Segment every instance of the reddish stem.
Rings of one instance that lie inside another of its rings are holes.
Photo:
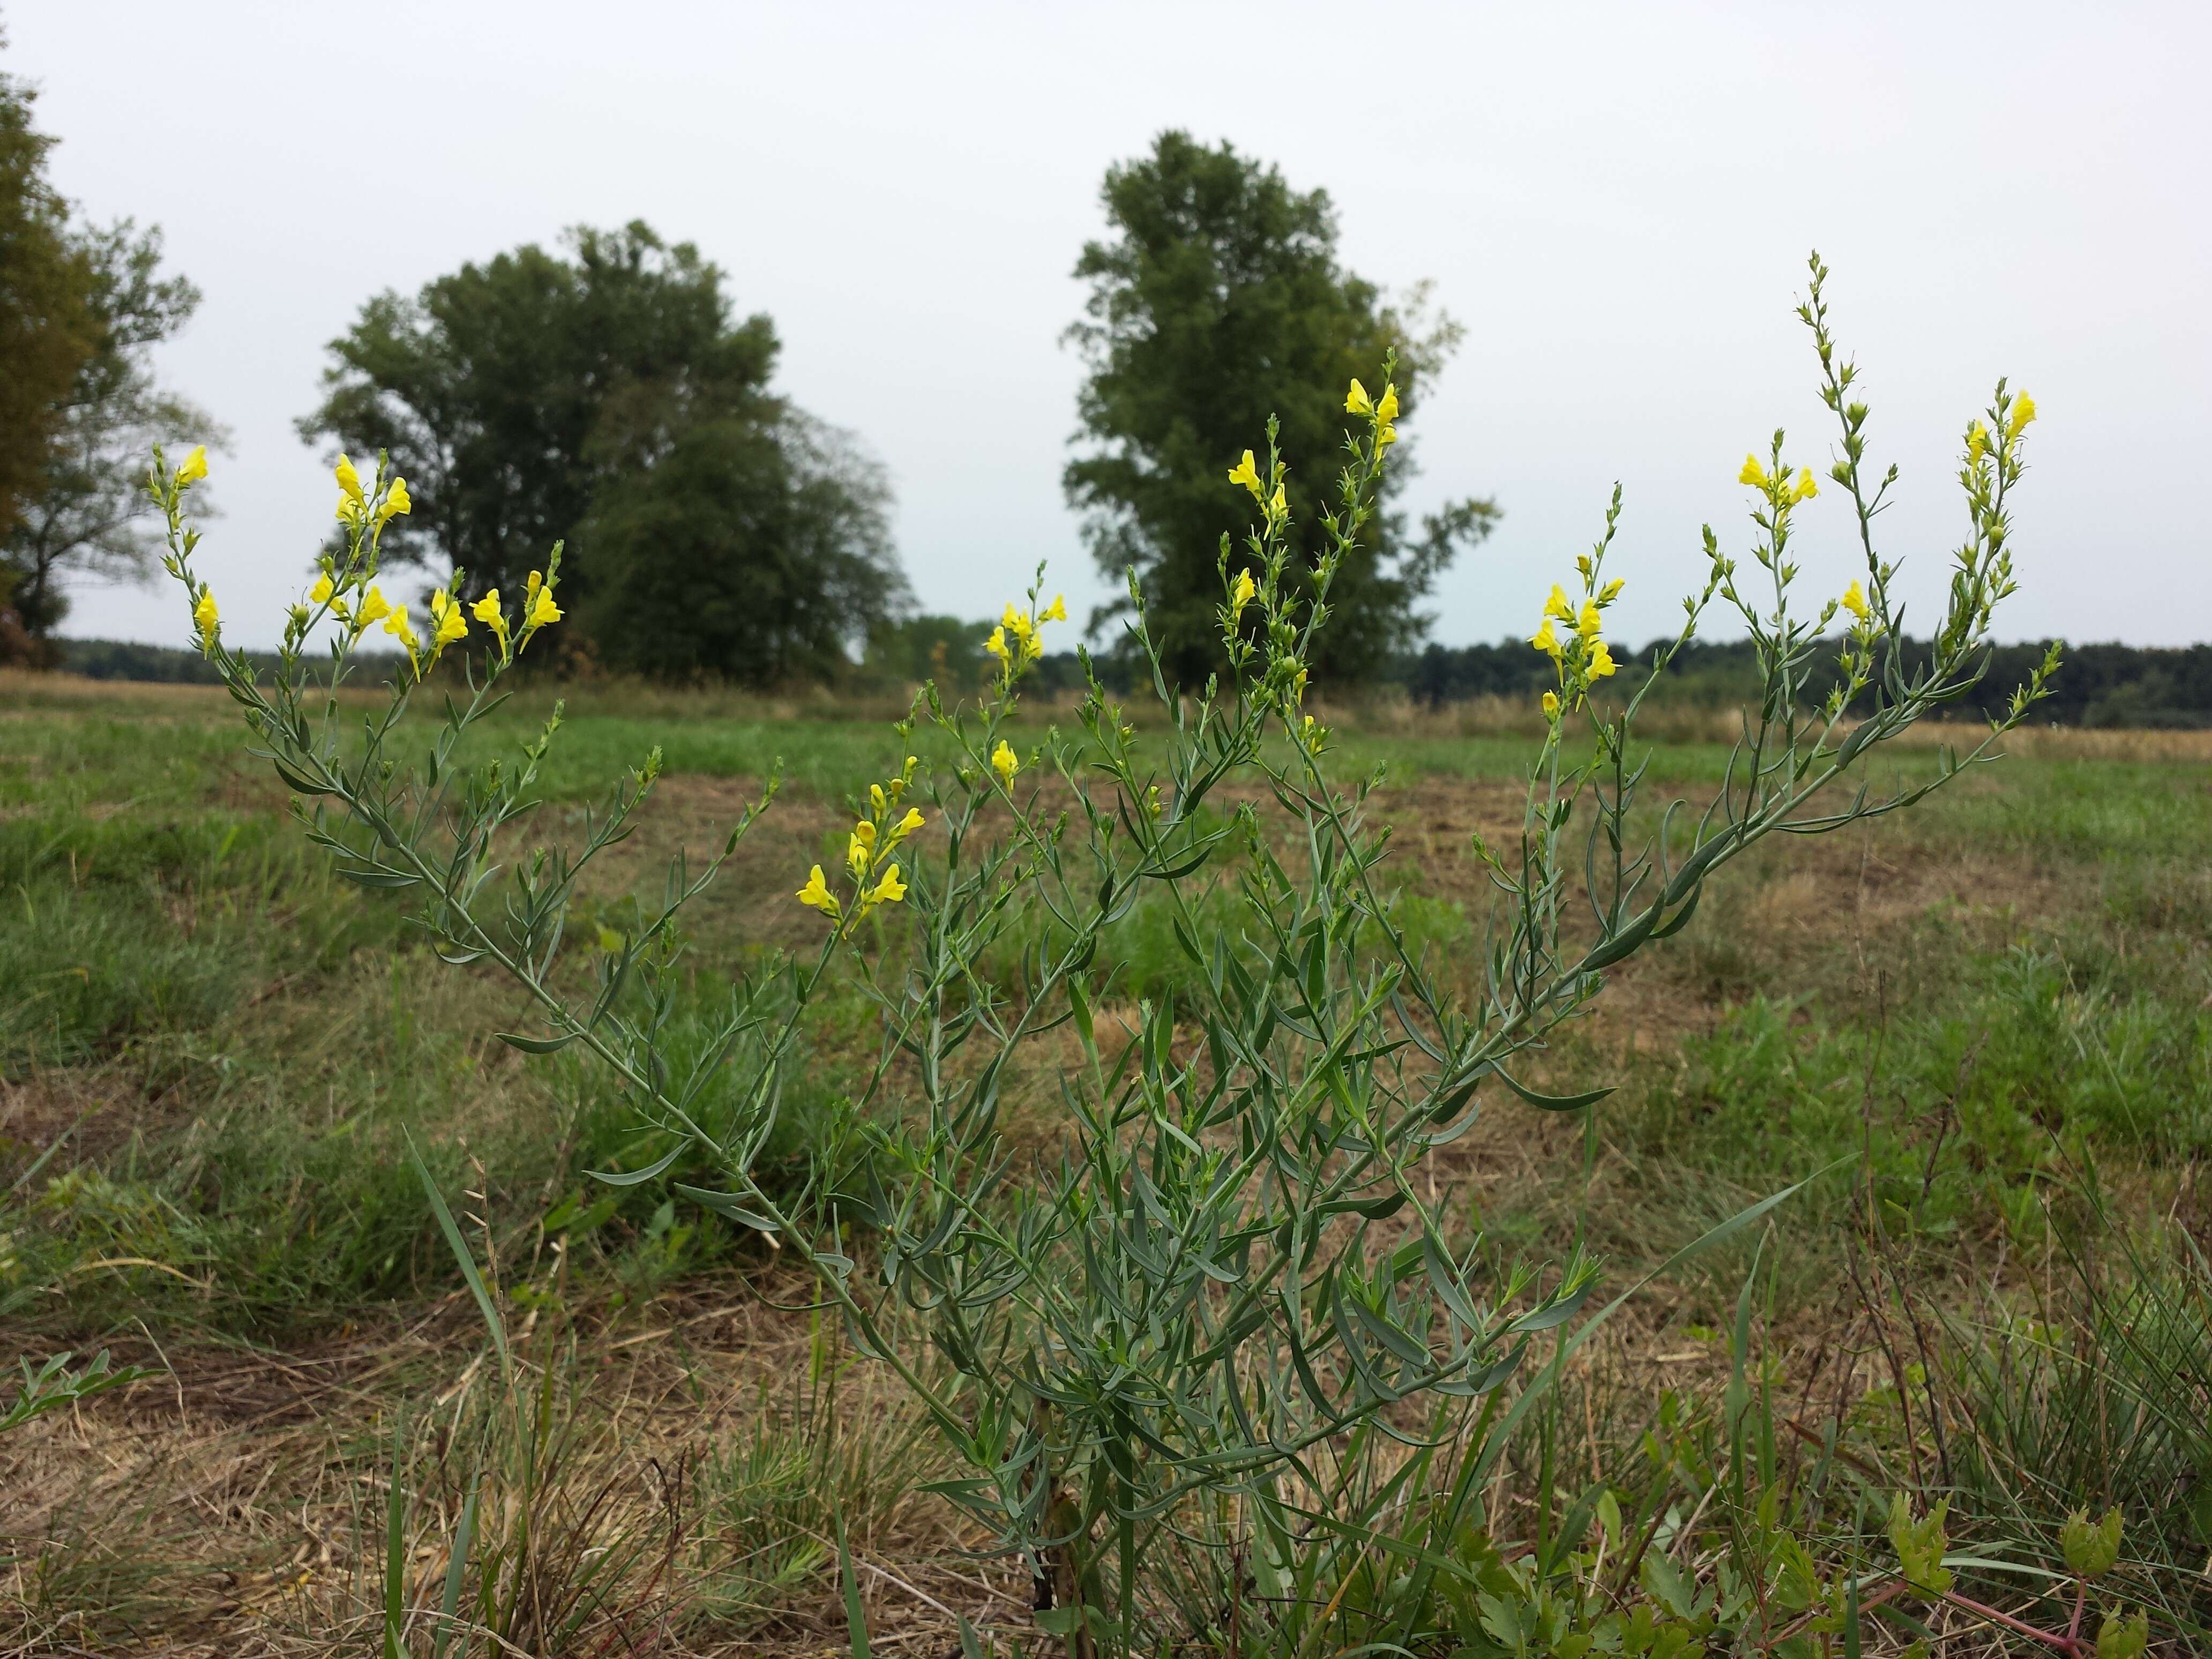
[[[1974,1614],[2001,1625],[2014,1632],[2044,1643],[2074,1659],[2081,1659],[2087,1650],[2074,1634],[2061,1635],[2043,1630],[1986,1605],[1950,1591],[1942,1592],[1941,1599]]]

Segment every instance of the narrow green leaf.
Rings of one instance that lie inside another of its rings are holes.
[[[644,1169],[635,1171],[586,1171],[591,1178],[604,1184],[619,1188],[637,1186],[654,1179],[672,1167],[685,1149],[684,1144],[680,1142],[674,1149]]]
[[[1552,1096],[1532,1090],[1520,1084],[1501,1068],[1494,1068],[1496,1075],[1528,1103],[1547,1110],[1566,1111],[1577,1110],[1599,1103],[1615,1091],[1612,1085],[1573,1096]]]
[[[865,1607],[859,1590],[841,1504],[834,1510],[838,1559],[846,1615],[851,1659],[871,1659],[872,1651],[868,1636]]]
[[[451,1212],[408,1132],[403,1129],[410,1159],[442,1231],[492,1337],[503,1375],[511,1371],[511,1359],[503,1323],[471,1253]]]
[[[745,1226],[772,1236],[779,1231],[777,1224],[769,1218],[742,1206],[733,1195],[673,1182],[672,1191]]]

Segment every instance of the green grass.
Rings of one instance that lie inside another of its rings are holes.
[[[1617,1284],[1747,1202],[1825,1169],[1766,1240],[1743,1239],[1667,1287],[1662,1328],[1723,1328],[1753,1259],[1800,1331],[1844,1329],[1867,1248],[1866,1194],[1900,1285],[1947,1323],[1960,1414],[2075,1472],[2054,1485],[2012,1484],[2003,1459],[1961,1460],[1956,1482],[2005,1536],[2042,1538],[2101,1455],[2068,1413],[2157,1397],[2156,1375],[2203,1364],[2202,1286],[2164,1225],[2212,1143],[2212,772],[2200,763],[2051,752],[2008,760],[1833,850],[1766,847],[1719,883],[1691,929],[1626,975],[1619,1004],[1547,1057],[1559,1078],[1623,1084],[1591,1131],[1496,1101],[1485,1157],[1510,1173],[1478,1195],[1500,1252],[1553,1258],[1577,1235],[1606,1255]],[[672,1200],[666,1183],[707,1175],[693,1164],[610,1195],[586,1171],[640,1165],[659,1153],[606,1075],[574,1059],[527,1060],[488,1038],[526,1017],[516,994],[489,975],[447,970],[410,938],[392,903],[331,878],[284,811],[223,700],[9,682],[0,700],[0,1319],[47,1347],[148,1331],[285,1346],[384,1315],[404,1318],[459,1283],[403,1146],[410,1133],[450,1200],[482,1216],[505,1261],[543,1263],[558,1242],[580,1296],[608,1310],[676,1301],[769,1261],[761,1241]],[[708,780],[758,781],[782,759],[793,862],[835,828],[834,810],[900,753],[881,719],[783,718],[743,702],[576,693],[546,777],[548,835],[657,744],[677,793]],[[827,1492],[865,1508],[868,1480],[800,1419],[762,1418],[699,1471],[721,1542],[697,1560],[720,1619],[749,1629],[768,1604],[822,1577],[825,1554],[778,1517],[823,1530]],[[1460,831],[1427,840],[1426,806],[1500,800],[1528,751],[1518,738],[1346,729],[1342,759],[1386,774],[1376,815],[1397,823],[1407,926],[1471,994],[1487,892]],[[853,1109],[877,1052],[866,1002],[847,994],[817,1010],[765,1166],[795,1182],[826,1154],[848,1179],[862,1152]],[[673,1046],[703,1042],[727,972],[765,961],[788,932],[791,871],[741,860],[697,927]],[[2104,1343],[2024,1370],[2001,1357],[2023,1307],[2013,1264],[2098,1250],[2112,1228],[2139,1240],[2145,1263],[2040,1311]],[[1165,904],[1148,897],[1107,942],[1121,996],[1172,995],[1186,967]],[[1657,748],[1650,794],[1711,788],[1727,751],[1703,741]],[[2168,1425],[2160,1452],[2110,1465],[2133,1504],[2147,1503],[2162,1468],[2212,1452]],[[528,738],[552,693],[536,687],[478,738],[485,750]],[[2137,1281],[2162,1296],[2156,1356],[2127,1350]],[[624,895],[604,889],[574,925],[587,933]],[[1912,750],[1882,775],[1925,777],[1933,757]],[[2158,1536],[2177,1562],[2196,1535],[2178,1522]],[[1209,930],[1233,920],[1220,897],[1200,907]],[[1015,940],[985,969],[1018,978]]]

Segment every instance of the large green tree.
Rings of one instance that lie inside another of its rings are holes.
[[[1168,663],[1187,684],[1200,682],[1218,662],[1217,564],[1221,532],[1249,518],[1250,498],[1226,476],[1244,447],[1256,447],[1270,415],[1278,417],[1291,502],[1315,558],[1322,547],[1315,520],[1334,501],[1346,427],[1345,388],[1357,376],[1379,394],[1382,363],[1394,351],[1402,428],[1459,336],[1448,318],[1425,322],[1419,289],[1403,310],[1339,263],[1336,213],[1325,191],[1295,191],[1278,171],[1224,144],[1205,147],[1182,131],[1164,132],[1147,155],[1109,168],[1101,193],[1112,235],[1086,245],[1074,273],[1091,286],[1085,318],[1068,331],[1090,370],[1078,401],[1083,453],[1063,474],[1067,499],[1087,514],[1086,538],[1109,580],[1133,566]],[[1426,631],[1418,604],[1458,548],[1481,539],[1499,514],[1490,501],[1457,501],[1412,531],[1388,501],[1411,473],[1407,442],[1400,441],[1386,480],[1383,508],[1359,553],[1336,574],[1322,667],[1340,678],[1367,678]]]
[[[386,531],[386,557],[465,567],[468,590],[516,589],[556,541],[566,541],[563,592],[598,658],[611,665],[660,675],[723,674],[757,684],[835,670],[839,641],[855,642],[904,595],[889,542],[886,492],[847,441],[800,415],[769,388],[780,345],[769,317],[733,318],[721,270],[690,244],[668,245],[641,222],[617,230],[573,229],[558,252],[529,245],[430,282],[412,299],[388,292],[372,299],[332,350],[323,404],[300,424],[303,436],[363,457],[385,448],[410,485],[413,511]]]
[[[414,509],[386,532],[387,557],[465,565],[473,590],[515,586],[556,539],[574,538],[602,482],[665,455],[682,426],[705,420],[772,416],[777,409],[767,388],[778,345],[769,318],[732,322],[720,270],[688,243],[669,246],[641,222],[613,232],[580,228],[567,235],[565,254],[531,244],[429,282],[412,299],[388,291],[370,300],[349,331],[332,343],[323,404],[299,424],[303,436],[367,456],[386,448],[410,485]],[[564,569],[580,599],[597,576],[579,547]]]
[[[580,618],[603,663],[656,678],[690,678],[717,674],[760,686],[834,676],[851,661],[849,653],[902,606],[907,592],[891,548],[888,489],[847,434],[788,411],[773,423],[735,417],[697,422],[678,428],[652,465],[622,470],[601,489],[579,542],[602,579],[583,604]]]
[[[185,277],[161,273],[161,237],[157,228],[141,232],[127,219],[110,227],[73,229],[69,234],[89,278],[87,313],[91,343],[66,391],[50,406],[54,422],[42,471],[11,530],[0,538],[0,565],[14,583],[15,605],[33,633],[47,634],[67,610],[60,580],[74,569],[118,578],[143,575],[151,569],[161,538],[147,527],[156,511],[145,489],[147,455],[153,444],[223,446],[228,435],[208,415],[158,383],[150,362],[152,349],[181,327],[199,303],[199,292]]]
[[[95,340],[89,301],[94,276],[84,254],[69,233],[67,204],[48,180],[45,163],[54,140],[32,125],[35,91],[18,80],[0,73],[0,538],[9,535],[25,506],[39,492],[61,418],[61,405]],[[0,576],[0,587],[15,585]]]

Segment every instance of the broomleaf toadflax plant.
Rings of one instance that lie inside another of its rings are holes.
[[[510,975],[543,1021],[504,1040],[530,1053],[586,1048],[621,1078],[644,1130],[676,1137],[675,1152],[599,1179],[620,1185],[662,1180],[686,1150],[720,1172],[716,1186],[674,1188],[808,1264],[858,1346],[904,1380],[959,1465],[940,1492],[1037,1577],[1040,1624],[1078,1655],[1133,1653],[1170,1635],[1159,1563],[1194,1539],[1247,1562],[1266,1601],[1317,1538],[1384,1514],[1410,1447],[1437,1445],[1489,1416],[1536,1339],[1577,1318],[1599,1274],[1589,1259],[1492,1272],[1481,1241],[1449,1225],[1421,1168],[1489,1100],[1580,1111],[1608,1091],[1549,1094],[1531,1082],[1548,1036],[1601,993],[1608,969],[1687,924],[1716,872],[1771,833],[1820,834],[1905,807],[1979,762],[2041,693],[2053,654],[1974,748],[1940,750],[1933,777],[1881,792],[1866,776],[1874,751],[1980,678],[1995,609],[2012,590],[2009,511],[2033,404],[2004,388],[1966,432],[1960,473],[1970,515],[1929,661],[1911,667],[1875,522],[1897,472],[1870,477],[1856,369],[1833,344],[1817,255],[1802,307],[1837,432],[1826,493],[1777,434],[1741,469],[1754,534],[1741,556],[1705,531],[1709,575],[1647,681],[1609,702],[1616,489],[1600,540],[1551,593],[1529,640],[1554,667],[1513,844],[1477,844],[1498,899],[1471,996],[1454,991],[1399,924],[1374,778],[1340,779],[1329,731],[1304,705],[1337,570],[1370,529],[1395,432],[1396,388],[1347,388],[1346,461],[1310,566],[1297,548],[1274,432],[1227,471],[1252,499],[1253,527],[1219,547],[1221,673],[1196,690],[1169,683],[1133,582],[1135,643],[1152,665],[1152,729],[1145,738],[1093,675],[1070,728],[1034,742],[1011,720],[1061,600],[1010,605],[988,643],[996,678],[972,707],[925,687],[857,807],[842,868],[811,867],[790,901],[818,914],[819,945],[731,986],[714,1041],[678,1055],[665,1042],[683,914],[774,796],[775,781],[702,867],[677,862],[658,908],[585,972],[561,969],[563,920],[580,874],[631,825],[661,769],[658,750],[613,785],[580,843],[501,862],[501,833],[525,817],[560,713],[516,756],[463,770],[453,756],[539,631],[559,623],[557,546],[519,604],[440,589],[422,632],[378,588],[378,536],[408,504],[402,480],[337,469],[344,544],[289,619],[278,669],[266,684],[221,641],[219,609],[191,568],[191,465],[150,479],[200,635],[311,836],[347,877],[407,903],[441,957]],[[833,975],[854,979],[880,1011],[881,1048],[857,1107],[877,1147],[857,1190],[776,1188],[755,1176],[809,1004]],[[1765,684],[1717,790],[1701,808],[1645,808],[1635,720],[1650,687],[1716,604],[1750,632]],[[1117,993],[1101,939],[1140,902],[1165,906],[1188,966],[1180,988],[1109,1021],[1098,1010]],[[1802,609],[1792,537],[1815,501],[1853,515],[1861,559]],[[349,734],[333,694],[365,629],[379,624],[406,651],[382,710]],[[1011,1145],[1004,1121],[1017,1079],[1044,1073],[1058,1092],[1061,1140],[1041,1165]],[[402,765],[392,738],[444,652],[464,665],[422,763]],[[1816,709],[1802,696],[1826,629],[1845,616],[1843,684]],[[1424,1536],[1456,1538],[1483,1466],[1468,1461]],[[731,1065],[744,1104],[704,1127],[700,1094]],[[1465,1570],[1424,1545],[1404,1557],[1427,1580]],[[951,759],[927,766],[908,751],[924,721]],[[1200,904],[1220,882],[1234,885],[1234,926]],[[334,623],[324,664],[310,668],[308,635]]]

